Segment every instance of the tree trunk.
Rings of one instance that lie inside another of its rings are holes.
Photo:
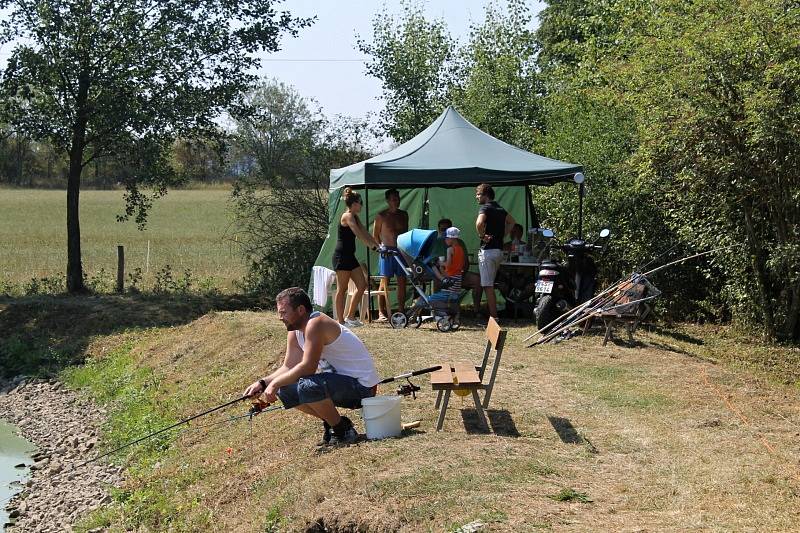
[[[19,187],[23,185],[23,149],[22,138],[19,132],[16,136],[17,162],[17,170],[16,183]]]
[[[77,116],[73,128],[71,146],[69,154],[69,166],[67,186],[67,251],[68,257],[66,279],[68,293],[81,293],[86,292],[83,280],[83,275],[81,259],[81,246],[79,216],[79,205],[80,183],[83,166],[83,154],[85,146],[86,128],[88,121],[88,116],[86,108],[89,86],[88,77],[82,76],[79,82],[79,88],[76,100]]]
[[[774,314],[771,306],[767,283],[767,278],[765,268],[765,260],[763,256],[763,251],[759,246],[752,219],[752,207],[749,203],[744,206],[745,225],[748,248],[752,267],[756,277],[756,283],[758,290],[761,310],[764,321],[765,332],[770,339],[774,341],[776,334],[774,319]]]
[[[81,248],[79,214],[79,201],[82,157],[83,151],[73,140],[73,146],[70,152],[70,162],[67,186],[67,253],[68,257],[67,270],[67,290],[71,293],[85,292],[81,259]]]

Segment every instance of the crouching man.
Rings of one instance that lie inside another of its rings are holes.
[[[374,396],[379,379],[372,357],[361,340],[346,327],[324,314],[314,311],[308,295],[301,288],[291,287],[276,296],[278,316],[287,328],[287,347],[283,365],[274,372],[250,385],[244,392],[244,396],[257,397],[263,393],[265,401],[272,403],[279,397],[286,409],[294,408],[322,420],[324,428],[323,444],[349,444],[356,441],[358,435],[350,419],[339,414],[337,407],[353,409],[361,407],[361,399]]]

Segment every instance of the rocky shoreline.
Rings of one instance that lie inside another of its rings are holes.
[[[11,519],[4,529],[8,532],[60,532],[72,530],[72,525],[93,510],[110,502],[108,487],[122,484],[122,468],[105,462],[99,462],[76,468],[80,464],[93,456],[93,450],[98,441],[105,412],[56,381],[19,377],[7,382],[0,382],[0,417],[17,426],[22,437],[38,447],[32,458],[34,462],[29,465],[30,473],[21,491],[5,505]]]

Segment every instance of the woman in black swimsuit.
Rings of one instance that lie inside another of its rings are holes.
[[[357,306],[361,302],[363,294],[366,289],[366,279],[362,268],[355,255],[355,241],[357,237],[374,249],[378,249],[378,243],[366,230],[358,218],[362,205],[361,195],[347,187],[344,192],[343,196],[347,209],[342,215],[338,227],[338,237],[332,260],[337,279],[337,288],[335,296],[335,303],[336,315],[339,323],[352,327],[364,325],[354,317]],[[345,301],[349,284],[351,278],[358,289],[352,298],[346,316],[344,312]]]

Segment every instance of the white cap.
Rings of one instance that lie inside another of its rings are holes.
[[[449,227],[445,232],[445,238],[459,238],[460,236],[460,230],[456,227]]]

